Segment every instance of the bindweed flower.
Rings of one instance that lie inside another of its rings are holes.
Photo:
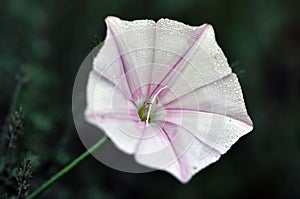
[[[137,162],[145,166],[167,171],[183,183],[188,182],[194,174],[217,160],[241,137],[253,129],[252,121],[247,114],[240,85],[236,76],[228,65],[226,57],[216,42],[212,25],[205,24],[198,27],[194,27],[175,21],[167,19],[161,19],[156,22],[149,20],[124,21],[114,17],[108,17],[106,21],[107,29],[107,35],[102,47],[93,62],[93,69],[90,73],[87,88],[87,107],[85,115],[87,121],[104,130],[116,147],[128,154],[133,154]]]

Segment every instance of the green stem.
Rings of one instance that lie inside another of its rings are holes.
[[[81,162],[86,159],[89,155],[102,145],[107,139],[107,138],[105,135],[104,137],[99,140],[99,141],[86,151],[79,156],[57,173],[44,183],[32,193],[28,196],[28,199],[32,199],[37,197],[38,196],[54,183],[62,177],[76,166]]]

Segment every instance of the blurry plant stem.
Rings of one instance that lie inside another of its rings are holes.
[[[22,88],[25,82],[23,77],[19,77],[17,80],[17,84],[13,94],[12,99],[10,104],[8,117],[10,117],[14,112],[16,108],[17,102]]]
[[[63,153],[63,151],[64,151],[69,140],[72,134],[71,132],[74,128],[73,123],[74,125],[73,120],[73,118],[71,117],[69,117],[69,120],[67,122],[66,128],[59,140],[57,145],[56,146],[57,149],[59,149],[58,153]]]
[[[5,154],[5,150],[6,144],[3,144],[7,142],[5,142],[6,136],[9,130],[9,125],[8,127],[11,118],[14,113],[14,112],[16,109],[17,104],[19,96],[23,86],[28,80],[27,73],[26,75],[26,70],[25,66],[21,66],[21,68],[16,77],[17,81],[17,83],[13,93],[9,107],[9,111],[4,125],[1,134],[2,138],[1,139],[2,147],[0,147],[0,153],[2,152],[3,156]],[[9,155],[13,158],[13,154]]]
[[[101,146],[107,139],[107,137],[105,136],[102,138],[95,144],[86,151],[79,156],[67,165],[61,170],[44,183],[28,196],[28,199],[32,199],[37,197],[38,196],[42,193],[54,183],[70,171],[76,166],[83,161],[93,152]]]

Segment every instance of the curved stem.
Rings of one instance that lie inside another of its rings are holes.
[[[44,183],[32,193],[28,196],[28,199],[32,199],[37,197],[38,196],[54,183],[62,177],[76,166],[81,162],[86,159],[89,155],[102,145],[107,139],[107,137],[105,136],[102,138],[95,144],[90,148],[75,159],[67,165],[61,170]]]

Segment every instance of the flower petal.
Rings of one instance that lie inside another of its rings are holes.
[[[112,66],[113,69],[117,67],[120,69],[121,67],[121,74],[126,74],[127,83],[130,91],[133,95],[133,99],[137,99],[141,98],[146,87],[142,88],[141,89],[141,85],[146,85],[148,81],[148,77],[151,70],[151,66],[153,62],[154,39],[155,35],[155,22],[151,20],[137,20],[132,22],[121,20],[116,17],[107,17],[106,22],[108,30],[107,31],[107,36],[105,40],[104,45],[108,48],[114,49],[115,56],[119,57],[119,66]],[[106,54],[111,52],[110,51],[104,50],[100,52],[97,58],[100,62],[103,58]],[[114,74],[109,74],[111,77]],[[114,60],[109,58],[108,60]]]
[[[184,183],[188,182],[194,174],[215,161],[223,154],[241,137],[253,129],[253,124],[247,113],[245,106],[241,89],[236,76],[231,70],[224,54],[216,42],[213,28],[207,24],[197,27],[188,26],[182,23],[167,19],[161,19],[156,23],[151,20],[124,21],[114,17],[108,17],[106,21],[107,27],[107,36],[102,47],[94,60],[94,70],[90,75],[88,86],[88,107],[85,114],[87,121],[104,130],[118,148],[130,154],[134,154],[137,161],[143,165],[167,171]],[[162,114],[164,118],[154,118],[146,127],[145,122],[141,122],[137,112],[144,106],[147,99],[157,100],[160,108],[151,113]]]
[[[160,100],[166,108],[168,110],[189,110],[202,112],[213,113],[241,121],[250,126],[253,126],[252,122],[249,116],[248,116],[243,97],[242,91],[236,75],[232,73],[232,74],[226,76],[221,79],[211,83],[202,87],[197,88],[186,93],[182,95],[179,95],[175,98],[170,99],[167,97],[168,93],[164,98]]]
[[[147,139],[142,139],[137,150],[135,157],[136,161],[140,163],[149,167],[155,168],[166,171],[174,175],[177,179],[183,183],[187,183],[191,178],[195,174],[200,170],[219,159],[220,153],[204,144],[198,140],[191,134],[185,129],[179,126],[168,123],[163,126],[159,127],[161,134],[157,134],[157,135]],[[160,150],[156,151],[152,150],[158,146],[159,146]]]
[[[211,25],[205,24],[199,27],[193,27],[169,20],[160,20],[157,24],[157,46],[156,53],[161,55],[159,57],[164,57],[161,59],[156,61],[155,63],[165,64],[169,64],[168,71],[161,67],[156,67],[152,73],[155,73],[155,80],[160,80],[157,87],[153,89],[153,94],[157,91],[159,87],[163,85],[167,87],[178,95],[180,95],[196,88],[206,85],[223,77],[231,73],[231,68],[227,65],[227,60],[219,46],[216,43],[213,29]],[[160,95],[162,97],[167,90]]]
[[[120,149],[128,153],[133,153],[140,138],[142,133],[142,128],[136,125],[139,119],[136,113],[136,108],[134,104],[124,97],[120,89],[116,87],[109,81],[98,75],[96,72],[92,71],[90,74],[89,79],[87,90],[87,108],[85,112],[85,117],[87,121],[93,124],[98,127],[103,129],[108,136],[116,145]]]
[[[232,145],[242,136],[246,134],[251,131],[253,127],[243,122],[223,115],[212,113],[207,113],[198,111],[184,110],[167,110],[167,118],[164,122],[179,126],[185,129],[193,135],[198,140],[209,147],[223,154],[227,152]]]
[[[152,70],[150,74],[149,82],[151,83],[148,92],[149,97],[159,90],[162,85],[169,81],[173,74],[177,69],[180,64],[184,58],[189,52],[196,42],[200,39],[206,24],[199,27],[195,27],[189,26],[177,21],[166,19],[160,19],[156,24],[155,47],[153,58],[153,65]]]

